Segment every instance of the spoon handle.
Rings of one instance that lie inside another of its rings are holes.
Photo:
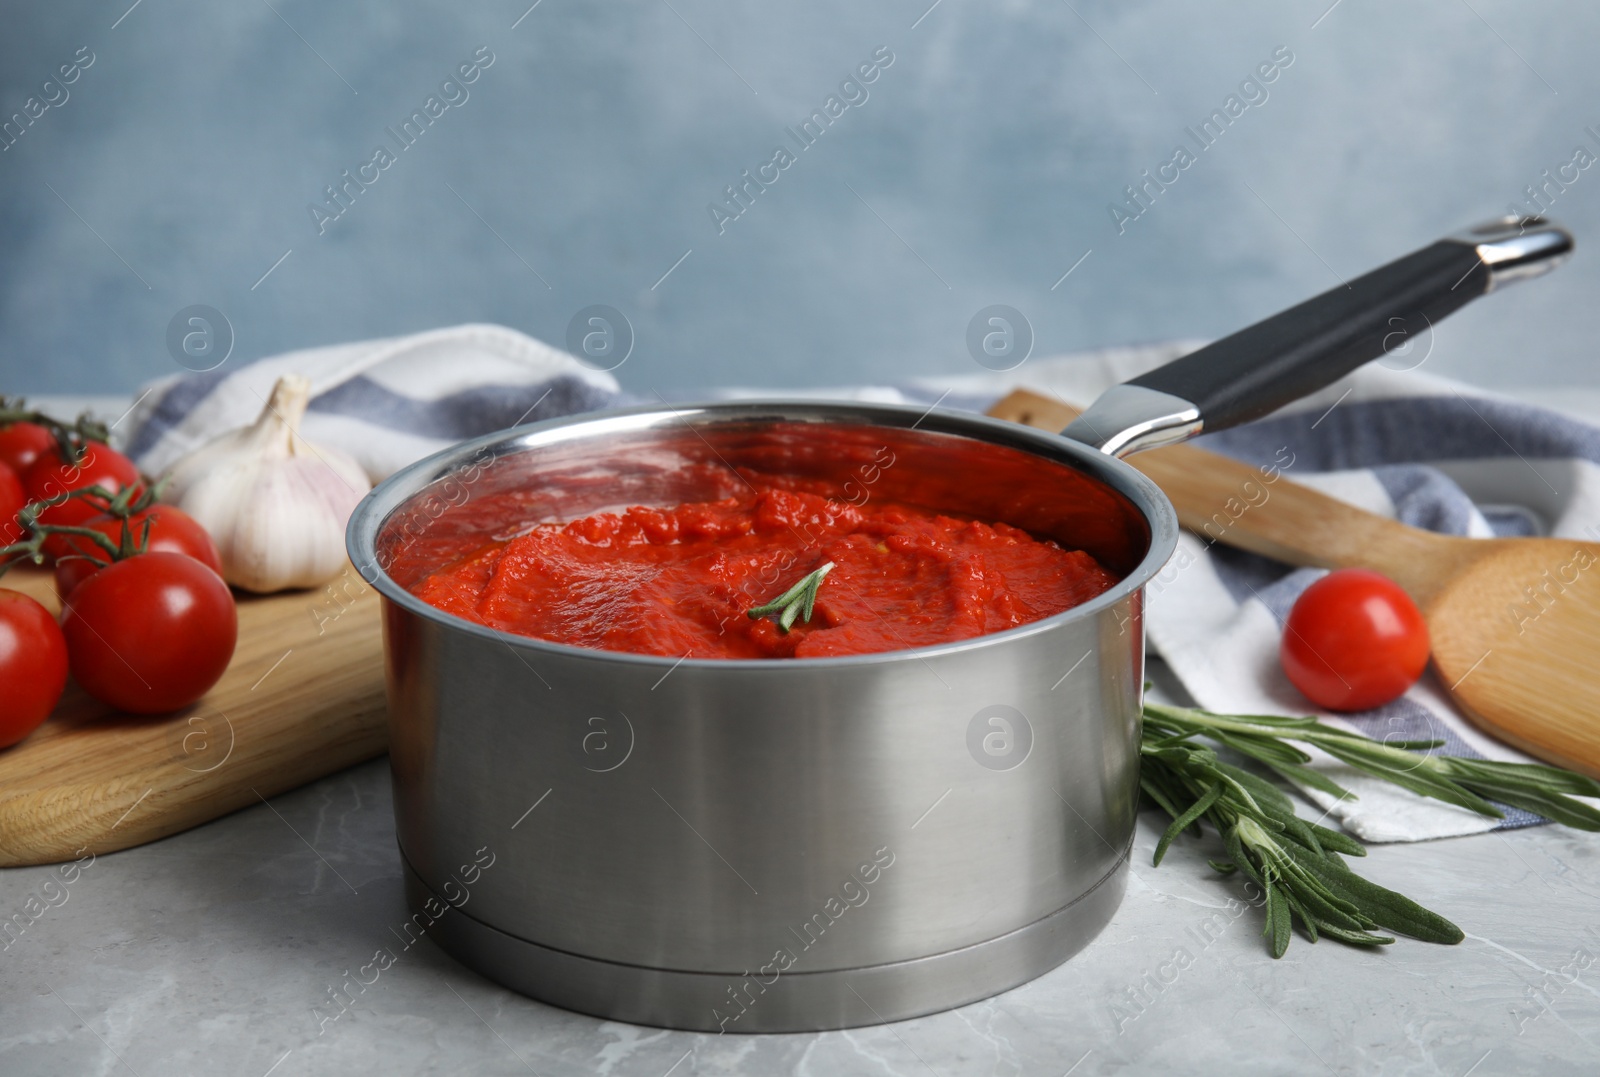
[[[1425,608],[1452,572],[1454,547],[1463,541],[1417,529],[1355,507],[1291,480],[1293,457],[1273,467],[1260,468],[1193,446],[1175,445],[1140,453],[1127,461],[1155,481],[1175,506],[1181,524],[1208,543],[1221,543],[1292,564],[1317,567],[1367,567],[1391,577]],[[1019,389],[991,408],[988,414],[1043,429],[1058,430],[1078,416],[1078,410],[1060,401]]]

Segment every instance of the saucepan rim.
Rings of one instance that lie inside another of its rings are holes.
[[[455,444],[402,468],[375,486],[356,507],[346,527],[347,552],[363,579],[389,601],[444,628],[534,652],[563,657],[661,667],[733,670],[827,670],[920,660],[1003,645],[1078,620],[1088,620],[1143,587],[1163,569],[1176,547],[1179,529],[1175,509],[1154,482],[1128,464],[1056,434],[970,412],[913,405],[773,397],[683,404],[650,404],[569,415],[498,431]],[[810,658],[680,658],[573,646],[501,630],[466,620],[421,600],[399,585],[377,562],[376,540],[384,524],[408,499],[485,450],[526,451],[572,439],[649,430],[709,418],[713,425],[767,421],[831,422],[948,434],[1016,449],[1074,468],[1125,496],[1143,516],[1150,530],[1149,547],[1140,562],[1111,588],[1091,600],[1054,615],[1010,629],[946,643],[863,654]]]

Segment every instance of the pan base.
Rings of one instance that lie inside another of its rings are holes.
[[[559,1007],[612,1020],[683,1030],[740,1033],[814,1032],[893,1022],[958,1007],[1015,988],[1055,968],[1091,941],[1112,918],[1126,890],[1128,851],[1096,886],[1070,904],[1030,924],[981,943],[914,960],[843,970],[783,973],[766,986],[738,972],[723,974],[644,967],[602,960],[554,949],[507,934],[455,908],[434,922],[428,933],[446,952],[471,969],[518,992]],[[403,857],[408,906],[417,911],[434,895]]]

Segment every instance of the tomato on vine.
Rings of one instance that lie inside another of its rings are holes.
[[[167,712],[195,702],[219,680],[233,655],[237,634],[237,614],[232,594],[219,575],[196,558],[174,552],[145,552],[115,562],[93,573],[66,597],[61,626],[74,677],[91,696],[118,709],[143,715]]]
[[[130,459],[108,445],[97,442],[88,442],[79,447],[76,460],[72,463],[53,453],[35,460],[23,478],[25,490],[30,501],[46,501],[77,490],[98,486],[110,495],[142,485],[138,471]],[[38,517],[38,523],[54,526],[77,526],[101,512],[102,508],[85,499],[70,499],[45,509]],[[59,543],[47,543],[46,549],[54,555]]]
[[[47,609],[32,598],[17,591],[0,588],[0,748],[8,747],[22,740],[48,717],[62,694],[68,673],[68,651],[62,631]]]
[[[146,551],[178,553],[193,557],[221,576],[222,566],[216,546],[204,528],[189,515],[172,506],[156,505],[132,511],[126,518],[114,512],[101,513],[79,525],[105,536],[115,547],[134,549],[142,542]],[[102,545],[86,536],[62,535],[63,546],[55,561],[55,576],[58,592],[63,596],[70,594],[81,582],[110,564],[113,558]]]
[[[27,421],[14,421],[0,428],[0,461],[21,476],[39,457],[55,452],[57,445],[56,437],[49,428],[38,423]]]
[[[186,706],[203,696],[226,670],[237,640],[237,615],[232,593],[216,569],[221,563],[206,531],[179,509],[153,504],[154,493],[132,484],[113,494],[97,483],[28,505],[19,516],[27,538],[0,548],[0,571],[8,559],[41,562],[53,542],[63,551],[56,564],[57,580],[66,596],[59,628],[50,627],[63,641],[65,660],[80,685],[94,698],[126,712],[155,714]],[[65,507],[87,507],[92,516],[81,525],[45,524],[48,514]]]
[[[0,546],[8,545],[19,540],[23,534],[23,528],[17,518],[18,514],[26,505],[27,498],[21,481],[9,465],[0,462]]]
[[[69,425],[43,412],[28,408],[22,399],[0,396],[0,462],[14,471],[29,502],[52,500],[76,489],[99,485],[111,495],[126,487],[139,484],[139,472],[130,460],[109,446],[109,429],[85,413]],[[80,523],[100,511],[92,503],[67,500],[38,515],[39,522],[52,525]],[[11,517],[0,517],[0,526]],[[53,545],[46,552],[56,552]]]

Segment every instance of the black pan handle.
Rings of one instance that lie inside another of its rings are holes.
[[[1321,388],[1420,334],[1467,303],[1509,282],[1549,271],[1570,256],[1574,245],[1570,233],[1543,218],[1507,217],[1488,222],[1434,243],[1108,391],[1063,433],[1116,457],[1254,420]]]

